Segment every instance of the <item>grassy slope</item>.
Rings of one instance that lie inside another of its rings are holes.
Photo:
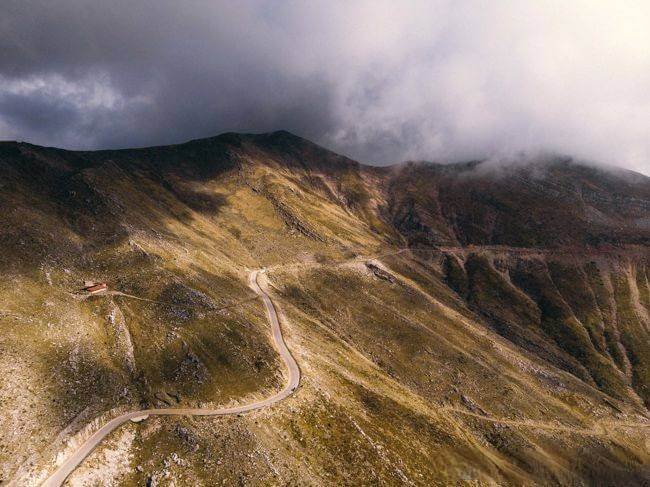
[[[638,421],[643,411],[630,387],[643,397],[646,351],[638,344],[648,300],[647,280],[637,264],[625,273],[605,273],[600,289],[593,284],[596,274],[586,264],[579,283],[591,282],[592,294],[571,294],[572,282],[562,282],[563,269],[550,267],[538,292],[562,301],[560,319],[580,337],[578,354],[557,335],[536,294],[502,276],[491,259],[454,257],[453,273],[437,259],[406,253],[381,258],[395,282],[380,279],[352,256],[394,252],[400,238],[381,217],[388,198],[374,189],[378,175],[336,156],[282,134],[253,140],[235,135],[170,148],[71,155],[29,147],[21,149],[32,167],[29,171],[5,154],[5,183],[0,192],[8,217],[0,231],[2,283],[2,370],[14,372],[2,380],[2,411],[21,412],[0,426],[0,463],[10,473],[32,453],[42,452],[20,472],[41,472],[66,440],[102,411],[164,403],[221,404],[259,396],[279,386],[281,375],[261,307],[255,300],[219,312],[220,307],[253,295],[246,287],[247,268],[269,266],[275,298],[287,315],[287,335],[306,378],[297,395],[270,410],[222,420],[153,419],[118,430],[72,477],[78,484],[111,477],[119,484],[141,484],[148,479],[176,478],[179,483],[338,484],[559,483],[606,481],[639,484],[649,461],[645,430],[609,425],[608,421]],[[164,303],[158,304],[116,296],[81,301],[70,295],[86,277],[107,280],[113,289]],[[603,316],[615,315],[618,335],[608,330],[614,323]],[[44,174],[35,183],[29,180],[34,171]],[[624,361],[636,357],[625,371]]]

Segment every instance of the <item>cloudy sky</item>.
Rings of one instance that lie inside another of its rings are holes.
[[[646,0],[381,1],[159,0],[3,0],[0,9],[0,139],[16,139],[71,148],[108,148],[173,143],[235,130],[255,132],[287,129],[366,162],[384,164],[408,159],[457,160],[542,150],[555,151],[635,169],[650,175],[650,3]]]

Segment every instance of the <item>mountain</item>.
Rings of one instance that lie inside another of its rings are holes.
[[[0,352],[0,462],[3,481],[36,486],[99,427],[122,412],[157,407],[211,407],[249,403],[281,390],[286,372],[272,342],[264,308],[248,285],[249,270],[265,267],[263,284],[279,311],[285,340],[302,370],[301,385],[293,395],[267,409],[223,418],[154,417],[126,424],[109,435],[69,478],[71,485],[212,485],[216,484],[385,485],[644,485],[649,477],[650,292],[648,263],[650,240],[650,178],[620,169],[600,169],[559,157],[504,165],[482,160],[460,164],[407,163],[385,168],[365,166],[284,131],[258,135],[228,134],[171,146],[110,151],[76,152],[12,142],[0,143]],[[81,290],[87,281],[106,282],[110,291],[91,296]]]
[[[650,241],[650,222],[648,218],[648,178],[640,174],[619,169],[600,169],[579,164],[569,159],[550,159],[503,166],[482,162],[449,165],[409,164],[399,168],[389,183],[392,198],[389,206],[394,225],[408,234],[411,243],[422,243],[430,245],[497,245],[525,247],[596,246],[634,244],[647,246]]]

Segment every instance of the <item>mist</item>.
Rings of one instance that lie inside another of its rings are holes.
[[[259,132],[286,129],[362,161],[375,164],[388,164],[406,160],[452,161],[507,156],[514,153],[553,152],[650,173],[650,4],[643,1],[512,2],[508,1],[348,2],[324,1],[128,1],[94,2],[78,0],[12,1],[4,2],[0,19],[0,138],[78,149],[113,148],[168,144],[230,131]]]

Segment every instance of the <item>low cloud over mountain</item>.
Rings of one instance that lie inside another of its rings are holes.
[[[8,1],[0,22],[0,137],[75,148],[114,147],[170,143],[231,130],[262,131],[286,128],[366,162],[385,163],[408,159],[457,160],[544,149],[649,172],[650,80],[650,7],[643,1],[613,2],[500,2],[495,3],[434,1],[424,2],[295,2],[243,1],[233,2],[117,1],[98,3],[79,0]]]

